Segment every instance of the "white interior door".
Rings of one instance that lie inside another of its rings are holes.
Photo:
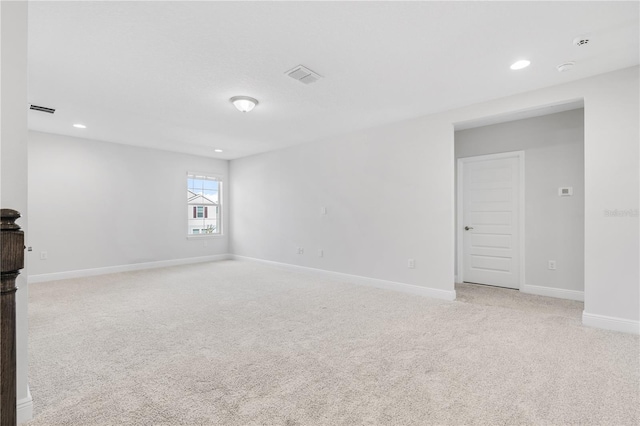
[[[519,236],[520,159],[517,155],[506,158],[495,158],[495,156],[485,156],[462,159],[459,166],[462,166],[462,222],[460,228],[463,244],[463,281],[518,289],[520,285],[520,245]]]

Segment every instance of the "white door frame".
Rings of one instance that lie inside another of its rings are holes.
[[[518,158],[519,177],[518,182],[519,186],[518,197],[518,219],[519,223],[518,227],[519,235],[519,288],[520,292],[525,286],[525,172],[525,151],[513,151],[511,152],[465,157],[457,159],[457,206],[456,235],[457,247],[456,245],[457,266],[456,277],[458,282],[464,282],[464,253],[463,232],[461,232],[463,221],[463,189],[464,165],[471,162],[511,158]]]

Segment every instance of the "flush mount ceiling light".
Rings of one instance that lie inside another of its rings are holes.
[[[256,99],[246,96],[235,96],[229,99],[239,111],[244,112],[249,112],[259,103]]]
[[[526,60],[519,60],[511,65],[510,68],[513,70],[519,70],[527,67],[530,65],[530,61]]]
[[[86,129],[86,126],[82,124],[76,123],[78,124],[73,124],[73,127],[80,129]]]
[[[224,151],[221,149],[214,149],[214,152],[218,153],[222,153]]]

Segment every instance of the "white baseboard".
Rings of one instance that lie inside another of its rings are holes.
[[[232,256],[228,254],[222,254],[220,255],[213,255],[189,258],[167,260],[106,267],[78,270],[44,274],[31,275],[27,278],[29,283],[34,283],[51,281],[64,279],[84,277],[114,273],[157,268],[207,262],[213,261],[228,260]]]
[[[640,334],[640,321],[631,320],[622,318],[605,316],[596,314],[591,314],[583,311],[582,320],[583,325],[598,328],[634,334]]]
[[[561,289],[549,287],[530,285],[525,284],[520,290],[521,292],[531,294],[550,297],[579,301],[584,301],[584,292],[580,291]]]
[[[29,388],[27,388],[27,397],[21,399],[17,401],[17,423],[20,424],[32,420],[33,416],[33,402],[31,394]]]
[[[266,260],[236,255],[232,255],[233,259],[250,261],[262,263],[289,270],[311,273],[324,276],[346,280],[358,284],[423,296],[450,301],[455,300],[456,296],[455,289],[450,291],[414,285],[348,274],[325,270]]]

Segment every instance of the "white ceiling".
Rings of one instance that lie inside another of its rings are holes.
[[[634,2],[230,2],[45,2],[29,2],[29,103],[56,108],[55,115],[29,111],[29,129],[229,159],[294,145],[574,80],[639,64],[639,2]],[[303,85],[283,73],[301,63],[325,77],[312,85]],[[251,113],[239,113],[228,101],[234,94],[256,97],[261,102]],[[508,65],[521,58],[531,59],[531,67],[512,72]],[[571,60],[578,64],[571,72],[559,73],[555,65]],[[588,33],[592,41],[584,47],[572,46],[573,38]],[[71,126],[78,122],[88,126],[82,131]],[[225,150],[217,155],[214,148]]]

